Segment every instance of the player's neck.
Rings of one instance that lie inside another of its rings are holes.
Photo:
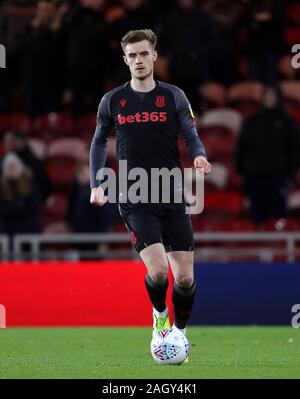
[[[137,78],[132,77],[130,84],[132,89],[136,91],[145,92],[146,92],[150,91],[154,89],[156,85],[156,83],[153,77],[153,75],[150,76],[143,80],[135,79]]]

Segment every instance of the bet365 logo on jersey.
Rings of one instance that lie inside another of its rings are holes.
[[[118,114],[118,121],[119,125],[122,125],[127,123],[131,123],[138,122],[136,123],[157,122],[166,122],[167,120],[167,113],[165,112],[159,112],[155,111],[150,113],[148,112],[138,112],[133,115],[129,115],[125,116],[120,114]]]

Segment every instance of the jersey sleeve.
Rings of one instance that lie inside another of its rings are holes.
[[[99,186],[101,179],[101,175],[96,176],[100,170],[105,166],[107,154],[107,150],[108,138],[111,131],[113,127],[113,121],[110,115],[109,110],[109,102],[106,95],[101,99],[98,109],[96,121],[96,127],[94,135],[91,143],[90,152],[90,185],[92,189]]]
[[[177,114],[177,119],[179,126],[180,133],[182,134],[188,153],[193,161],[197,156],[202,156],[206,158],[206,154],[204,146],[198,135],[196,124],[191,106],[185,94],[182,90],[177,90],[179,91],[175,94]]]

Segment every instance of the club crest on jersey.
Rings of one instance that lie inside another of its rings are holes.
[[[125,107],[127,100],[128,99],[124,99],[124,98],[120,100],[120,103],[123,109]]]
[[[162,108],[160,107],[164,107],[166,103],[165,100],[165,96],[156,96],[156,100],[155,104],[156,106]]]

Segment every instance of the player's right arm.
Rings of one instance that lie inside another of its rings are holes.
[[[99,104],[97,115],[95,132],[93,137],[90,149],[90,179],[91,193],[90,202],[95,205],[101,206],[107,202],[107,197],[105,197],[103,189],[100,185],[102,176],[101,172],[105,166],[107,154],[107,147],[109,134],[113,126],[113,122],[109,112],[109,105],[107,95],[104,95]]]

